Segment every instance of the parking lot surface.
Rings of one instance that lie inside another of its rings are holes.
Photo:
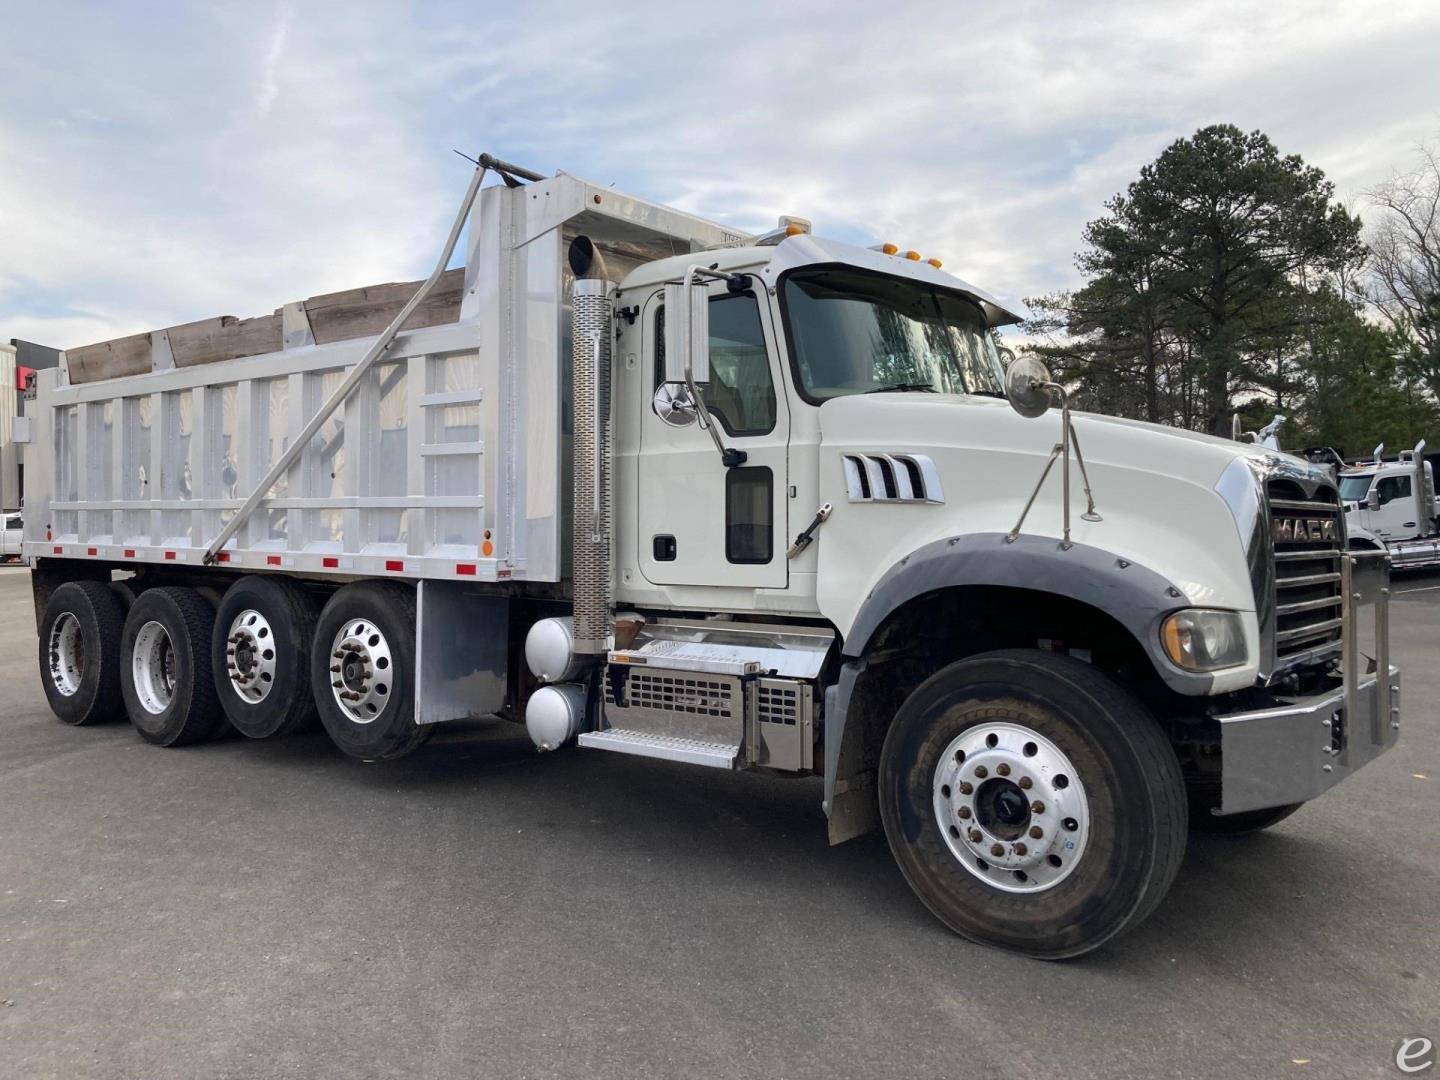
[[[1169,899],[1143,927],[1084,960],[1050,965],[975,946],[946,932],[907,890],[879,835],[828,848],[818,783],[720,772],[585,751],[535,755],[522,729],[500,723],[454,726],[405,761],[368,766],[345,758],[319,733],[162,751],[122,725],[72,730],[50,717],[39,683],[27,571],[0,570],[0,1075],[11,1077],[824,1077],[1400,1076],[1393,1059],[1402,1036],[1440,1034],[1440,576],[1400,579],[1392,621],[1395,661],[1403,667],[1406,722],[1399,748],[1271,831],[1238,841],[1195,835]]]

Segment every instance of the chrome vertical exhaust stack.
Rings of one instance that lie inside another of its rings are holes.
[[[612,604],[612,528],[611,524],[610,403],[614,284],[600,276],[580,276],[604,273],[603,259],[588,239],[580,236],[572,245],[568,260],[577,277],[572,286],[573,513],[572,538],[573,648],[580,654],[603,655],[613,647]]]

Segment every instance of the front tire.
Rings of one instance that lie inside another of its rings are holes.
[[[899,711],[883,745],[879,774],[880,811],[889,843],[904,876],[925,905],[953,931],[972,940],[1051,960],[1083,955],[1143,920],[1166,894],[1183,857],[1187,826],[1186,792],[1177,759],[1158,724],[1130,694],[1103,672],[1067,656],[1028,650],[987,653],[946,666],[914,691]]]
[[[346,754],[364,760],[389,760],[407,755],[424,743],[433,732],[433,725],[417,725],[414,712],[415,667],[416,595],[413,589],[394,583],[365,582],[348,585],[334,594],[324,608],[316,628],[311,655],[311,683],[321,720],[333,742]]]

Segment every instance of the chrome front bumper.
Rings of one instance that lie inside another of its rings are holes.
[[[1291,700],[1274,707],[1218,717],[1221,731],[1221,815],[1302,802],[1316,797],[1394,745],[1400,729],[1400,672],[1389,663],[1389,561],[1385,552],[1352,552],[1341,559],[1343,594],[1342,677],[1333,689],[1315,696]],[[1364,605],[1374,606],[1374,656],[1362,671],[1357,610]]]

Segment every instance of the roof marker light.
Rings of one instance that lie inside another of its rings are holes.
[[[904,254],[904,258],[911,261],[920,261],[921,257],[920,252],[913,250],[907,250]]]
[[[937,269],[940,269],[943,265],[940,259],[933,257],[927,260],[928,264]]]
[[[899,250],[897,245],[888,242],[881,245],[880,249],[883,254],[888,255],[896,255]]]

